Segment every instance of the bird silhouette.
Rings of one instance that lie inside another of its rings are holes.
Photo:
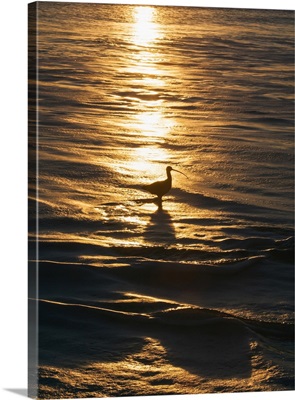
[[[180,173],[185,176],[187,177],[185,174],[180,171],[177,170],[172,168],[171,166],[166,166],[167,179],[162,181],[157,181],[151,184],[142,186],[143,189],[157,196],[160,203],[161,201],[162,203],[162,197],[166,194],[168,193],[172,186],[172,180],[171,171],[174,171]]]

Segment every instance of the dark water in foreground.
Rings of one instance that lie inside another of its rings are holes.
[[[59,3],[39,3],[39,56],[38,185],[39,315],[40,398],[88,397],[285,390],[293,390],[293,305],[294,281],[293,262],[294,246],[293,233],[294,37],[293,33],[294,15],[293,11],[207,9],[176,7],[154,7]],[[173,186],[160,209],[140,186],[164,177],[167,164],[188,175],[173,174]],[[34,224],[31,220],[31,241],[35,239]]]

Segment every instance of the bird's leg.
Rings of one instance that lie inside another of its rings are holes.
[[[158,206],[158,210],[162,210],[162,197],[158,197],[157,202]]]

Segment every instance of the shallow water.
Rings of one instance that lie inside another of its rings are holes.
[[[38,148],[38,229],[40,320],[40,397],[94,397],[293,389],[293,228],[294,40],[293,33],[294,11],[215,9],[176,7],[156,7],[59,3],[39,3]],[[159,207],[150,194],[142,190],[142,185],[165,178],[167,164],[187,175],[172,172],[173,187]],[[36,221],[30,219],[30,239],[34,242]],[[35,194],[31,185],[31,201]]]

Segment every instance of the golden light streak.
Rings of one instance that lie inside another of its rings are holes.
[[[145,46],[149,46],[159,35],[158,25],[154,21],[154,12],[155,12],[153,7],[140,6],[134,8],[134,17],[135,21],[134,25],[133,40],[136,45]]]

